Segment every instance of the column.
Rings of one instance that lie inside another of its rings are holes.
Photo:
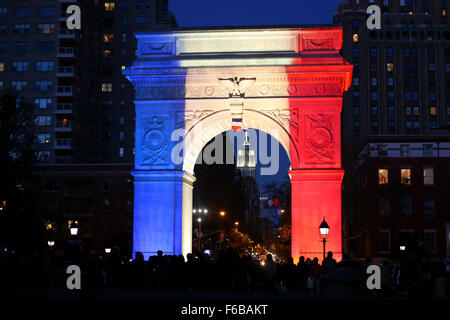
[[[332,251],[335,259],[340,260],[342,256],[341,215],[341,184],[344,171],[339,169],[298,169],[289,171],[291,181],[292,197],[292,209],[291,252],[295,262],[298,262],[300,256],[312,259],[317,256],[320,264],[323,258],[323,245],[319,230],[319,226],[325,216],[330,229],[326,244],[326,251]]]
[[[134,186],[134,212],[133,235],[133,255],[138,251],[142,253],[147,260],[150,255],[156,255],[158,250],[162,250],[164,254],[186,254],[191,252],[192,230],[192,189],[195,178],[191,175],[182,171],[173,170],[161,171],[153,170],[155,171],[135,171],[132,173],[135,179]]]

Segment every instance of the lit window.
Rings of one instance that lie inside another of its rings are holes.
[[[105,11],[113,11],[115,8],[115,3],[113,2],[106,2],[105,1],[104,6]]]
[[[435,107],[430,107],[430,108],[429,112],[430,110],[430,115],[435,116],[437,115],[437,108]]]
[[[424,168],[423,171],[424,185],[434,185],[434,169],[432,168]]]
[[[107,50],[103,50],[103,57],[105,58],[109,58],[112,54],[112,50],[106,49]]]
[[[411,169],[401,169],[401,184],[406,185],[411,185]]]
[[[388,184],[388,174],[389,170],[387,169],[378,169],[378,184],[382,185],[384,184]]]
[[[392,63],[388,63],[386,64],[387,70],[387,72],[392,72],[394,69],[394,64]]]
[[[0,72],[4,72],[4,62],[0,62]]]
[[[358,34],[356,33],[354,34],[353,34],[352,38],[354,43],[358,42]]]
[[[122,146],[119,150],[119,156],[122,157],[124,156],[124,149]]]
[[[442,16],[445,16],[443,17],[447,16],[447,12],[445,8],[443,8],[442,11]]]
[[[104,34],[103,42],[107,43],[108,42],[112,42],[114,39],[114,34]]]
[[[112,83],[103,83],[102,86],[102,92],[112,92]]]

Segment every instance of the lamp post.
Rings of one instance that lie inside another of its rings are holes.
[[[70,232],[72,236],[76,236],[78,233],[78,226],[76,222],[73,222],[70,227]]]
[[[326,239],[328,235],[329,231],[329,227],[326,221],[325,222],[325,218],[323,218],[323,220],[320,225],[319,228],[320,234],[323,240],[323,257],[324,261],[326,257]]]
[[[202,238],[201,229],[201,225],[202,219],[200,218],[197,219],[198,223],[198,232],[199,248],[200,253],[201,251],[201,236]]]

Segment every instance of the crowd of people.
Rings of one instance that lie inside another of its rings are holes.
[[[342,286],[350,285],[357,287],[369,297],[374,295],[388,297],[444,297],[449,281],[449,271],[443,261],[431,261],[424,259],[418,262],[412,258],[401,263],[391,265],[385,260],[381,265],[381,290],[369,291],[366,287],[367,274],[366,269],[372,262],[369,257],[364,263],[352,260],[345,256],[338,264],[330,251],[320,265],[318,258],[308,259],[301,257],[296,265],[291,257],[283,263],[276,263],[269,253],[263,261],[253,259],[251,255],[241,255],[231,248],[220,250],[214,257],[204,253],[188,254],[186,259],[181,255],[165,255],[160,251],[146,261],[141,253],[137,252],[134,259],[122,256],[117,248],[106,255],[100,256],[81,251],[68,251],[63,255],[52,254],[44,255],[34,252],[24,255],[1,251],[0,256],[0,288],[30,288],[66,287],[66,266],[73,264],[80,266],[82,273],[82,288],[109,288],[143,290],[194,290],[248,292],[261,292],[274,294],[293,293],[319,295],[327,292],[326,287],[338,284]],[[354,281],[344,281],[350,272]]]

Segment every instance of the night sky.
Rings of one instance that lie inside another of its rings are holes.
[[[223,1],[219,0],[169,0],[169,9],[174,13],[180,27],[234,26],[265,25],[292,25],[315,24],[331,24],[333,14],[337,9],[339,0],[315,0],[311,1],[301,0],[227,0]]]
[[[169,0],[169,8],[174,14],[180,27],[236,26],[290,25],[319,24],[331,24],[333,15],[336,12],[339,0],[316,0],[312,1],[298,0],[227,0],[223,1],[217,0]],[[280,145],[280,169],[278,175],[274,176],[263,176],[257,175],[257,180],[261,190],[264,184],[280,181],[287,178],[287,174],[290,164],[286,153]],[[258,174],[260,165],[258,163],[257,170]]]

